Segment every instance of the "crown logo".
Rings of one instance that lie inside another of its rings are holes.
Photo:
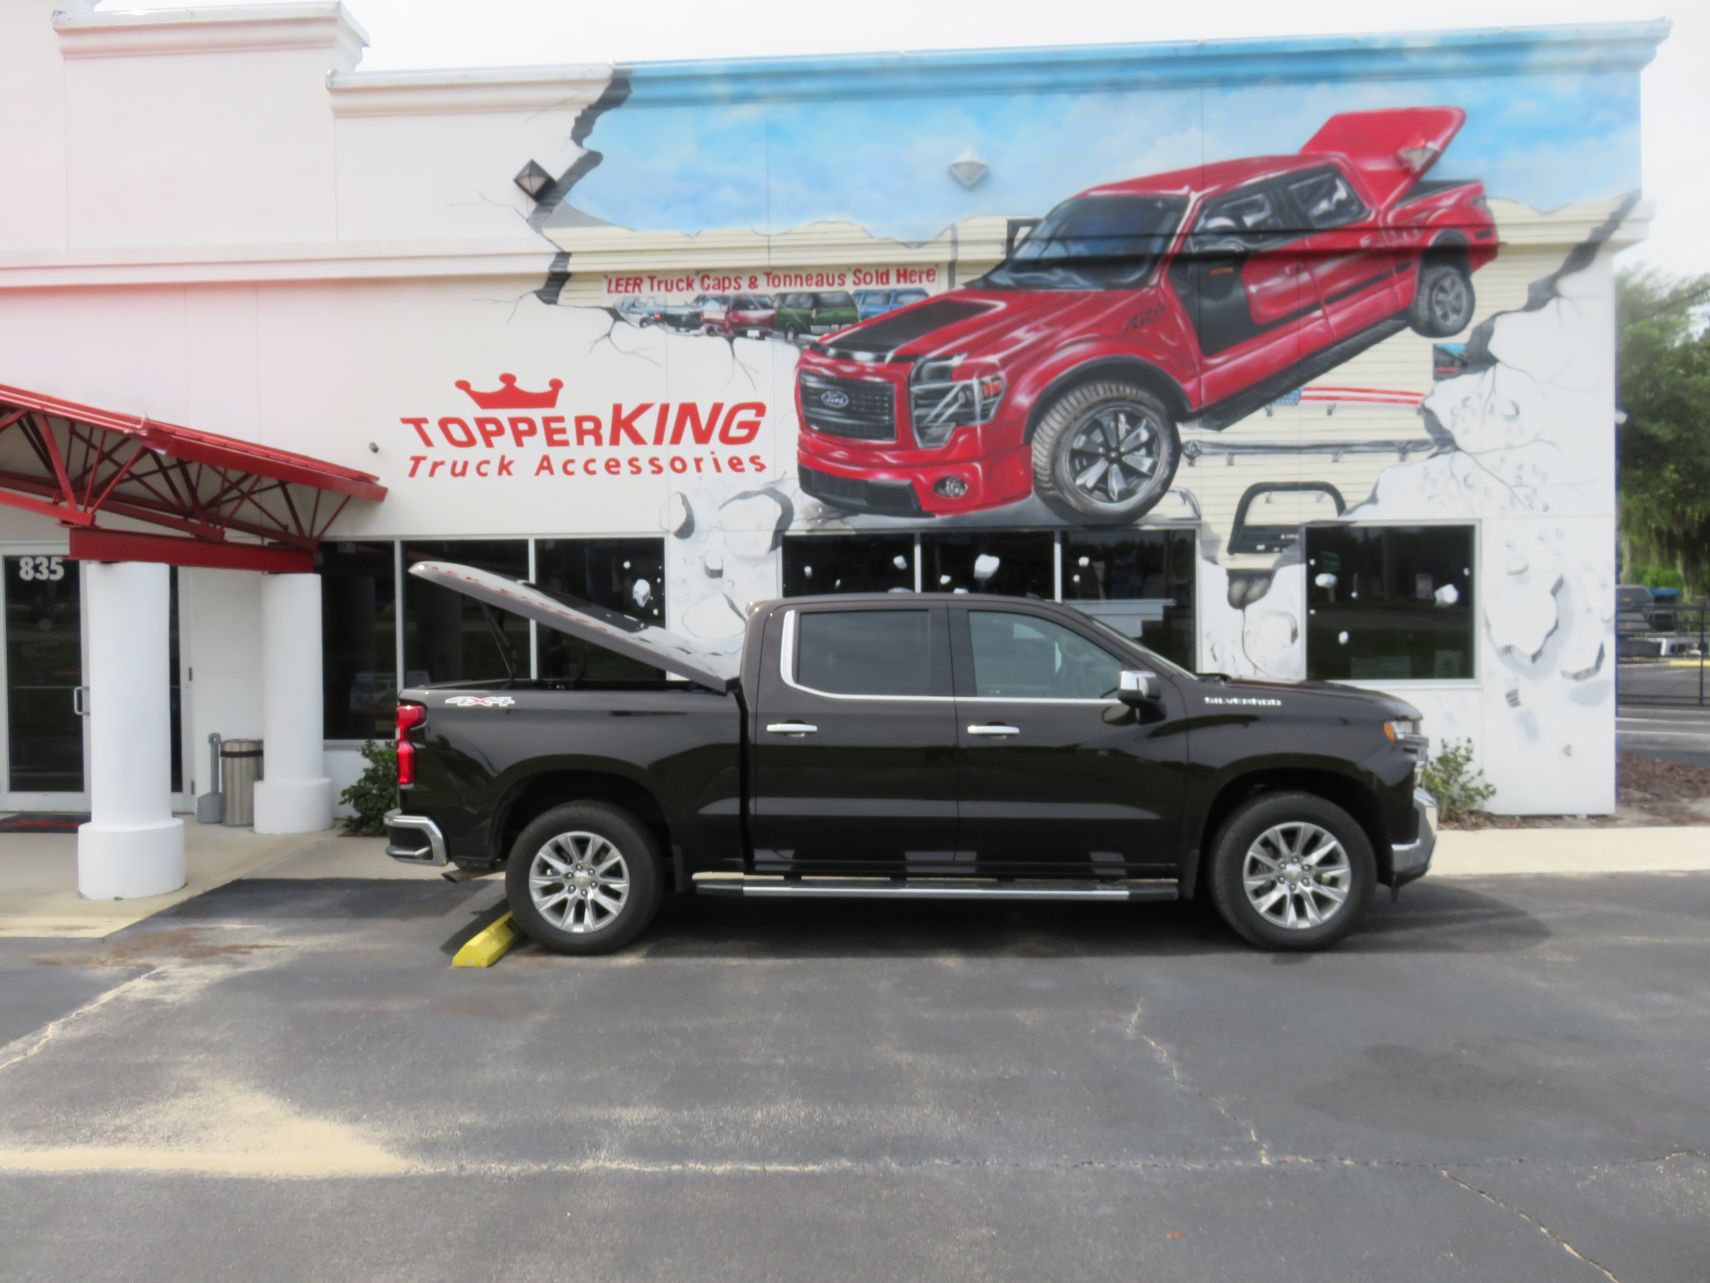
[[[468,380],[457,380],[455,386],[469,396],[479,408],[491,410],[551,409],[555,406],[564,381],[556,378],[550,380],[547,391],[531,392],[518,388],[515,374],[503,373],[499,376],[500,388],[492,391],[475,391]]]

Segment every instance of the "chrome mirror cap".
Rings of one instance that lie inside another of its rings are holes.
[[[1150,671],[1132,670],[1123,670],[1119,673],[1118,696],[1124,703],[1135,703],[1154,698],[1156,691],[1157,676]]]

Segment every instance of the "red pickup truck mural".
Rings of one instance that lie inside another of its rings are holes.
[[[796,373],[801,488],[831,507],[901,516],[948,515],[1002,506],[1035,494],[1064,519],[1083,524],[1133,523],[1169,490],[1180,456],[1179,423],[1220,429],[1315,378],[1405,326],[1434,339],[1458,334],[1474,316],[1472,273],[1497,255],[1497,236],[1481,183],[1424,179],[1466,119],[1460,107],[1425,107],[1337,114],[1294,155],[1231,160],[1087,189],[1057,206],[992,270],[967,286],[823,337],[804,352]]]

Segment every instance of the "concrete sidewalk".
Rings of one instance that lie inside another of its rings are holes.
[[[1460,877],[1527,874],[1581,875],[1710,871],[1710,827],[1697,826],[1601,827],[1597,828],[1542,827],[1518,829],[1442,830],[1431,869],[1430,877]]]
[[[200,824],[185,817],[187,884],[169,895],[142,899],[99,901],[81,898],[76,887],[76,834],[13,833],[0,835],[0,937],[102,938],[172,906],[237,879],[252,876],[296,878],[436,878],[438,871],[404,866],[384,856],[384,839],[345,838],[336,830],[307,835],[265,836],[246,829]]]

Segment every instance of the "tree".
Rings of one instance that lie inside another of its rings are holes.
[[[1637,567],[1652,566],[1674,571],[1694,599],[1710,593],[1710,333],[1695,310],[1710,303],[1710,276],[1680,280],[1652,270],[1628,269],[1620,274],[1617,287],[1618,351],[1618,401],[1626,417],[1618,432],[1619,517],[1625,574],[1631,580]]]

